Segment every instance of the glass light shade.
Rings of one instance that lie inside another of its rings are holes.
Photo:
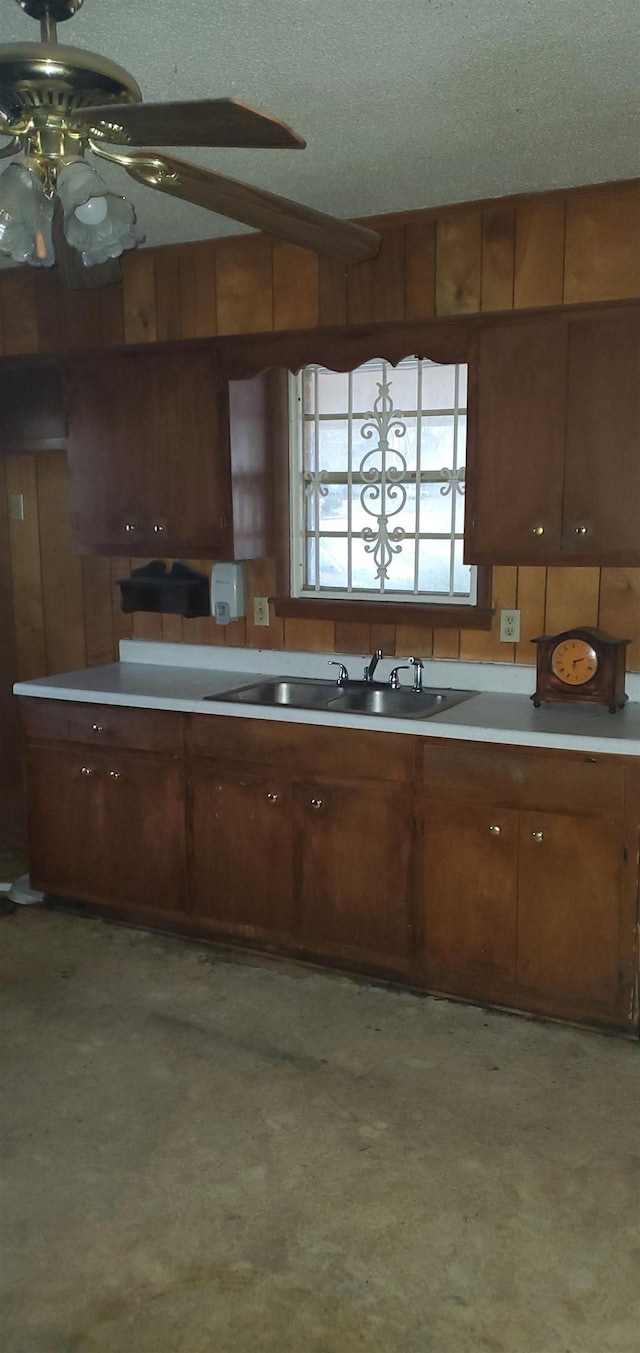
[[[64,211],[64,230],[67,241],[81,253],[84,266],[98,265],[118,256],[125,250],[137,246],[145,237],[137,225],[133,207],[126,199],[110,191],[101,176],[82,159],[66,162],[57,177],[57,189]]]
[[[55,261],[52,236],[53,201],[45,195],[39,175],[25,163],[12,162],[0,177],[0,251],[18,263],[26,263],[36,266],[51,267]]]

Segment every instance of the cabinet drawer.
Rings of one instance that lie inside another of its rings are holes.
[[[398,735],[274,721],[193,715],[187,724],[187,746],[192,755],[230,762],[247,761],[276,766],[279,770],[295,774],[327,776],[337,779],[374,779],[380,781],[410,781],[413,775],[414,738]]]
[[[171,712],[86,703],[27,698],[21,700],[23,724],[28,742],[43,740],[70,741],[100,746],[161,752],[175,757],[182,752],[184,719],[181,714]]]
[[[451,744],[426,744],[424,750],[424,781],[428,795],[434,796],[552,811],[619,815],[623,812],[625,787],[625,765],[612,758],[602,758],[584,754],[565,755],[557,752],[544,755],[460,743]]]

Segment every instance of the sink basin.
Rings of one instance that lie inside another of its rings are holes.
[[[204,699],[274,708],[285,707],[302,709],[325,710],[336,713],[373,715],[402,718],[426,718],[445,711],[477,694],[476,691],[425,688],[418,693],[404,686],[394,689],[383,683],[351,682],[341,687],[334,682],[318,682],[302,679],[269,679],[241,688],[208,696]]]
[[[256,704],[269,707],[287,706],[297,708],[320,709],[328,707],[330,703],[336,699],[339,689],[336,682],[316,682],[304,680],[275,679],[261,682],[239,689],[205,697],[208,700],[219,700],[228,702]]]

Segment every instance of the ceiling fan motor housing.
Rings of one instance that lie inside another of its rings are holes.
[[[49,19],[56,23],[60,23],[73,17],[82,4],[84,0],[17,0],[17,2],[27,15],[39,21]]]

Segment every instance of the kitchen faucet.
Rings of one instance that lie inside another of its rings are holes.
[[[383,653],[381,649],[377,649],[374,653],[369,663],[365,666],[363,676],[365,682],[369,683],[373,681],[373,676],[379,661],[384,657]]]
[[[398,675],[399,671],[408,669],[413,666],[414,672],[412,690],[417,693],[422,692],[422,682],[423,662],[419,658],[409,657],[406,664],[402,664],[393,668],[389,678],[389,684],[392,689],[400,689],[400,681]]]

